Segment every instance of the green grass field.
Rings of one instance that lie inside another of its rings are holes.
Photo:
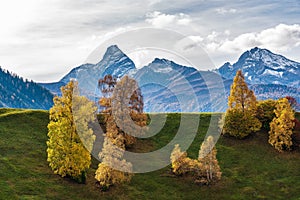
[[[101,192],[95,183],[94,174],[98,163],[94,158],[86,184],[78,184],[66,178],[62,178],[53,174],[46,160],[46,149],[48,112],[44,111],[21,110],[15,109],[0,109],[0,199],[6,200],[15,199],[120,199],[226,199],[300,199],[300,150],[289,152],[279,153],[267,143],[268,137],[266,132],[258,133],[245,140],[236,140],[231,138],[221,137],[218,141],[217,146],[219,162],[223,173],[222,180],[214,185],[206,186],[195,185],[187,178],[173,176],[169,166],[160,170],[144,174],[136,174],[130,183],[120,186],[113,187],[107,192]],[[149,139],[140,140],[134,148],[137,151],[141,151],[157,149],[168,143],[176,133],[180,119],[180,114],[169,114],[166,125],[158,135]],[[200,143],[202,142],[210,120],[210,114],[201,114],[200,126],[196,137],[188,151],[190,157],[196,158],[198,153]]]

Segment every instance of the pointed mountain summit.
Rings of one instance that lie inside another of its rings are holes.
[[[112,45],[108,47],[103,57],[103,59],[108,57],[112,57],[113,56],[117,58],[120,57],[126,56],[120,49],[117,45]]]
[[[156,58],[146,66],[137,70],[132,60],[115,45],[108,47],[101,61],[95,64],[85,64],[75,68],[58,83],[47,84],[43,84],[44,87],[48,88],[53,92],[55,88],[62,84],[66,84],[71,79],[77,79],[80,87],[84,92],[83,94],[93,100],[97,99],[101,95],[97,87],[98,80],[108,74],[115,76],[120,78],[125,75],[130,75],[136,80],[141,88],[144,97],[145,111],[150,112],[218,112],[225,111],[227,107],[226,100],[230,90],[230,86],[237,70],[241,69],[251,89],[253,89],[258,99],[265,99],[270,98],[277,99],[286,96],[293,96],[300,102],[299,88],[300,64],[270,51],[266,49],[254,48],[243,53],[235,64],[227,62],[219,69],[219,74],[214,71],[199,71],[195,68],[178,64],[170,60],[160,58]]]
[[[233,64],[233,65],[227,62],[223,66],[219,68],[219,72],[224,78],[228,79],[232,79],[236,74],[237,70],[241,69],[245,77],[246,81],[252,84],[278,84],[290,86],[299,87],[300,85],[299,77],[300,75],[300,64],[294,61],[290,60],[285,57],[281,55],[276,54],[266,49],[261,49],[256,47],[252,49],[243,53],[240,57],[237,62]]]
[[[88,78],[89,75],[97,79],[96,81],[97,83],[97,80],[104,77],[105,75],[110,74],[116,77],[121,77],[128,73],[131,70],[136,69],[135,65],[131,59],[119,49],[117,45],[113,45],[108,47],[101,61],[96,64],[84,64],[71,70],[68,74],[61,79],[61,82],[67,83],[68,82],[72,79],[76,79],[80,82],[81,79]],[[87,81],[88,79],[84,80]]]
[[[126,54],[121,51],[117,45],[113,45],[108,47],[100,62],[93,64],[88,63],[79,66],[73,69],[58,82],[54,83],[41,83],[41,85],[51,91],[52,93],[60,95],[60,90],[59,88],[63,85],[67,84],[71,80],[77,80],[79,84],[79,88],[83,90],[85,95],[92,97],[97,89],[98,80],[104,77],[105,75],[110,74],[114,76],[119,78],[125,76],[123,75],[129,74],[136,70],[135,64],[133,62]]]

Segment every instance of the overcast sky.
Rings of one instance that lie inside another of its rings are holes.
[[[16,73],[26,78],[41,82],[57,81],[71,69],[85,62],[91,53],[107,38],[118,33],[142,27],[149,27],[175,30],[191,39],[205,50],[217,68],[226,61],[235,62],[243,52],[256,46],[269,49],[275,53],[279,53],[293,60],[300,61],[300,0],[281,1],[277,0],[254,1],[221,1],[187,0],[183,1],[171,0],[122,0],[43,0],[0,0],[0,66]],[[103,56],[99,52],[99,60]]]

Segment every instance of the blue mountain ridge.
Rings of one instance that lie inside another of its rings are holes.
[[[199,71],[192,67],[183,66],[169,60],[156,58],[149,64],[140,69],[136,68],[132,60],[115,45],[109,46],[101,61],[95,64],[85,64],[73,69],[57,83],[41,84],[44,87],[56,94],[59,94],[59,87],[72,79],[76,79],[79,83],[82,92],[92,100],[96,100],[100,94],[97,88],[97,81],[109,73],[118,78],[128,75],[136,79],[140,86],[144,97],[145,111],[150,112],[206,112],[210,111],[219,112],[226,110],[227,106],[227,98],[229,94],[231,84],[237,70],[241,69],[249,86],[255,93],[258,99],[277,99],[288,95],[295,97],[300,103],[300,84],[299,80],[300,74],[300,63],[288,59],[283,56],[273,53],[266,49],[261,49],[256,47],[242,54],[235,64],[226,63],[218,69],[213,71]]]
[[[227,98],[229,94],[231,84],[237,70],[241,69],[249,86],[255,93],[258,99],[277,99],[286,96],[293,96],[300,103],[300,63],[288,59],[281,55],[275,54],[266,49],[261,49],[256,47],[243,53],[235,64],[226,63],[217,70],[209,71],[199,71],[192,67],[180,65],[170,60],[157,58],[147,65],[140,69],[136,68],[132,60],[115,45],[109,46],[101,61],[95,64],[83,64],[73,69],[59,81],[54,83],[41,83],[37,84],[31,81],[24,80],[20,77],[4,70],[0,68],[0,107],[26,108],[43,109],[49,109],[53,104],[52,100],[54,95],[60,95],[60,88],[71,80],[76,79],[83,94],[87,96],[92,100],[96,101],[101,95],[97,87],[98,80],[109,73],[118,78],[128,75],[136,79],[140,85],[144,98],[146,112],[193,112],[224,111],[227,107]]]

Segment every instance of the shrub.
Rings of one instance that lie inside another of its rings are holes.
[[[266,130],[269,131],[270,129],[270,123],[273,119],[275,116],[274,109],[275,111],[277,101],[275,100],[270,99],[266,100],[258,101],[257,106],[257,117],[260,121],[262,123],[262,127]]]
[[[195,183],[208,184],[214,181],[220,180],[222,174],[216,156],[217,152],[214,146],[214,140],[212,136],[209,136],[202,144],[200,148],[199,153],[198,159],[194,159],[188,158],[186,152],[182,152],[178,144],[176,144],[171,154],[170,161],[171,159],[173,173],[177,175],[185,175],[192,176]]]
[[[261,123],[255,116],[252,112],[237,110],[239,109],[230,109],[226,112],[224,120],[224,125],[222,130],[222,134],[232,136],[237,138],[242,139],[246,137],[253,132],[259,131],[261,127]]]
[[[132,164],[124,159],[123,160],[124,150],[113,144],[108,137],[105,137],[102,152],[100,152],[99,157],[102,159],[102,163],[99,164],[97,169],[95,173],[95,178],[98,182],[102,190],[107,190],[110,186],[120,184],[124,182],[128,182],[131,180],[132,174],[130,173],[132,170]]]
[[[171,159],[172,166],[172,170],[174,174],[178,175],[182,175],[193,172],[198,171],[199,167],[197,166],[198,164],[196,161],[187,157],[187,153],[186,152],[182,152],[179,146],[179,144],[176,144],[171,154],[170,161]]]
[[[208,184],[210,181],[220,180],[222,175],[220,167],[218,163],[217,156],[216,158],[217,152],[215,145],[214,138],[210,135],[202,144],[200,148],[199,153],[198,159],[201,164],[201,172],[202,170],[201,176],[205,176]],[[197,180],[202,182],[203,184],[203,177],[199,177]]]
[[[300,147],[300,121],[296,118],[295,117],[294,121],[293,121],[295,125],[293,130],[292,139],[293,146],[298,147]]]

